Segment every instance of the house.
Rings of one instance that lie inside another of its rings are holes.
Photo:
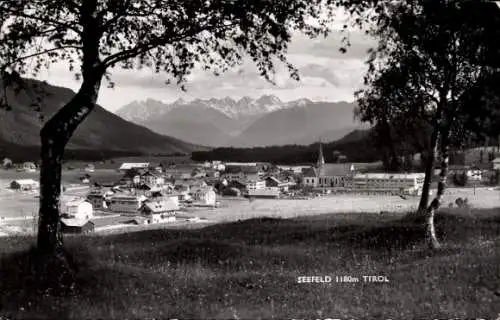
[[[81,176],[83,177],[80,177],[80,181],[82,184],[86,184],[90,183],[90,181],[89,177],[85,176]]]
[[[88,220],[68,219],[62,218],[61,221],[61,230],[63,233],[80,234],[85,234],[90,233],[95,231],[95,226],[93,222]]]
[[[255,180],[251,181],[247,181],[246,184],[246,189],[249,190],[256,190],[265,189],[266,187],[266,182],[263,180]]]
[[[122,195],[118,195],[114,194],[110,199],[110,207],[111,211],[115,212],[124,213],[135,213],[139,210],[143,203],[147,199],[145,196],[127,195],[128,194]]]
[[[500,170],[500,157],[498,157],[493,160],[492,161],[493,170]]]
[[[140,183],[147,184],[156,187],[161,187],[165,182],[165,181],[164,177],[159,174],[149,171],[139,176]],[[135,182],[135,178],[134,176],[134,180]]]
[[[158,200],[146,200],[139,210],[141,217],[146,218],[145,222],[148,224],[164,222],[168,222],[175,221],[176,217],[174,216],[179,209],[179,205],[177,201],[169,197],[164,199]]]
[[[61,204],[60,209],[61,213],[65,218],[81,220],[88,220],[93,218],[93,207],[91,203],[85,199],[75,199]]]
[[[273,176],[269,176],[264,179],[265,183],[265,186],[268,188],[277,188],[281,190],[282,191],[287,192],[288,190],[289,185],[287,182],[283,182],[281,181],[277,178]]]
[[[224,178],[231,181],[236,180],[240,181],[251,180],[259,180],[264,173],[255,166],[226,166],[226,169],[223,175]]]
[[[23,165],[22,169],[26,172],[36,172],[37,167],[36,167],[35,163],[31,162],[24,162]]]
[[[119,171],[124,173],[125,172],[132,169],[135,169],[139,171],[147,171],[150,165],[149,163],[121,163],[123,164],[119,167]]]
[[[200,188],[197,188],[191,193],[193,201],[197,203],[198,204],[209,206],[215,206],[216,200],[216,195],[215,190],[211,187],[204,187]]]
[[[95,170],[95,166],[92,164],[87,164],[84,169],[85,172],[94,172]]]
[[[143,183],[136,186],[132,190],[132,192],[136,195],[143,195],[147,197],[152,196],[150,195],[154,192],[160,192],[161,190],[161,188],[159,187],[150,185],[146,183]]]
[[[94,209],[107,209],[108,206],[106,201],[108,196],[113,194],[113,192],[109,191],[107,192],[102,189],[100,190],[94,190],[90,192],[87,196],[87,201],[91,203]]]
[[[10,188],[14,190],[29,191],[35,190],[39,189],[39,182],[32,179],[21,179],[17,180],[11,181]]]
[[[206,173],[206,177],[212,179],[218,179],[220,176],[220,172],[215,170],[208,170]]]
[[[8,169],[12,167],[13,165],[12,160],[8,158],[4,158],[2,161],[2,166],[4,169]]]

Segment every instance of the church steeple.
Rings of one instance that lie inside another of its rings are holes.
[[[321,140],[320,139],[319,146],[319,153],[317,162],[316,166],[319,168],[323,167],[324,163],[325,165],[325,160],[324,160],[322,144]]]

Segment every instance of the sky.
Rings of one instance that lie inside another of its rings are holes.
[[[208,71],[195,70],[189,80],[186,93],[174,85],[166,85],[165,81],[168,77],[164,74],[156,74],[151,70],[112,70],[111,76],[115,84],[115,88],[108,88],[105,82],[102,86],[98,102],[102,106],[112,112],[135,100],[141,101],[150,98],[168,103],[181,98],[186,100],[230,97],[238,99],[244,96],[259,97],[265,94],[273,94],[285,101],[307,98],[316,101],[352,101],[356,90],[361,88],[366,67],[367,50],[375,45],[375,41],[366,37],[361,30],[350,30],[351,46],[345,54],[339,52],[342,35],[339,31],[335,31],[326,38],[311,39],[301,34],[295,34],[289,47],[288,58],[298,69],[301,80],[298,82],[290,78],[285,66],[278,66],[274,85],[261,78],[251,60],[245,61],[243,65],[220,76],[215,76]],[[54,64],[47,70],[42,72],[37,78],[58,86],[62,86],[77,90],[79,83],[65,65]]]

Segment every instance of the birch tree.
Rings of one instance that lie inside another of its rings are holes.
[[[445,0],[425,0],[413,1],[405,1],[385,3],[379,12],[377,24],[369,32],[379,39],[379,45],[371,54],[368,60],[369,70],[365,78],[366,88],[357,93],[360,117],[364,120],[376,123],[401,119],[418,122],[424,121],[431,125],[432,132],[429,138],[429,154],[426,165],[424,186],[418,212],[425,217],[428,243],[431,248],[440,248],[434,225],[434,217],[441,204],[446,185],[450,146],[459,144],[472,132],[482,131],[482,126],[473,128],[470,124],[475,116],[471,93],[479,81],[491,77],[498,72],[498,63],[494,62],[499,53],[498,46],[490,39],[498,39],[500,14],[496,14],[488,4],[477,4]],[[435,161],[439,161],[440,171],[436,195],[429,205],[429,190]],[[494,108],[482,108],[482,115],[488,117]]]

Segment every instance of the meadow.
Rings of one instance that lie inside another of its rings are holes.
[[[65,241],[77,270],[75,287],[62,295],[40,292],[32,273],[31,237],[5,237],[0,244],[0,315],[9,318],[113,319],[136,318],[209,318],[213,319],[332,318],[465,318],[470,317],[495,318],[500,310],[500,211],[496,209],[470,211],[444,210],[435,217],[438,235],[444,245],[442,250],[430,252],[425,245],[423,225],[407,220],[399,220],[400,214],[349,213],[287,219],[264,217],[209,226],[201,229],[161,229],[103,236],[99,235],[67,237]],[[298,276],[348,276],[361,278],[368,275],[385,276],[390,281],[383,283],[354,282],[298,283]]]

